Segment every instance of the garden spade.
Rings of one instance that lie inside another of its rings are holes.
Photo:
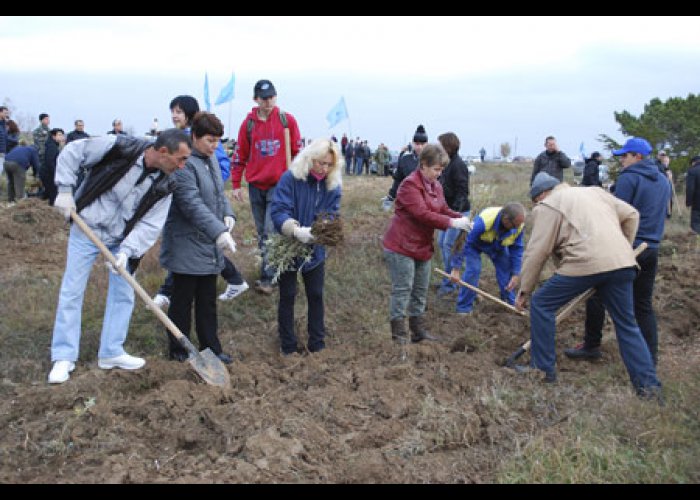
[[[114,256],[104,244],[94,233],[73,208],[70,215],[79,227],[98,248],[104,256],[144,301],[148,307],[178,340],[182,346],[189,354],[188,361],[197,373],[209,384],[224,387],[230,387],[230,377],[228,371],[222,361],[208,348],[199,353],[191,342],[170,319],[153,301],[147,293],[126,269],[116,266],[117,262]]]

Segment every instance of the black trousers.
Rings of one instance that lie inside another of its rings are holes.
[[[308,342],[307,346],[310,352],[316,352],[322,350],[325,346],[324,340],[325,336],[323,290],[325,270],[323,262],[308,272],[302,273],[308,305],[307,325],[308,331]],[[278,325],[282,352],[286,354],[295,352],[297,348],[297,338],[294,331],[294,307],[297,290],[297,271],[289,271],[281,274],[279,282]]]
[[[236,285],[242,284],[244,280],[242,276],[231,260],[224,256],[224,268],[220,273],[223,279],[226,280],[227,284]],[[173,280],[172,273],[168,272],[164,281],[157,293],[166,296],[170,298],[173,286]]]
[[[192,275],[173,273],[173,286],[171,300],[167,315],[186,337],[190,338],[190,334],[192,318],[192,305],[194,301],[195,325],[200,351],[209,348],[216,354],[221,354],[222,348],[217,334],[218,326],[216,300],[216,283],[217,275]],[[168,331],[170,354],[181,353],[188,354],[173,335]]]
[[[634,312],[635,318],[645,340],[653,359],[655,366],[658,360],[658,340],[657,321],[653,305],[653,292],[658,263],[658,248],[647,248],[637,258],[640,269],[633,284]],[[585,341],[586,345],[592,347],[601,345],[603,327],[605,316],[605,309],[598,293],[596,293],[586,302]]]

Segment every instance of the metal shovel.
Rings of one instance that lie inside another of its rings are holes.
[[[154,302],[149,295],[126,269],[117,267],[115,257],[98,237],[94,233],[73,208],[70,215],[79,227],[98,248],[104,256],[144,301],[148,307],[178,340],[182,346],[189,354],[188,361],[197,373],[209,384],[224,387],[230,387],[230,375],[222,361],[208,348],[199,353],[192,343]]]

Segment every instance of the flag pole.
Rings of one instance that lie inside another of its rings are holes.
[[[231,143],[232,135],[231,130],[231,121],[232,105],[232,98],[229,102],[228,124],[228,128],[229,134],[228,132],[229,139],[229,143]]]

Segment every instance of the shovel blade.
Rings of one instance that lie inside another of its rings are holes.
[[[197,373],[209,384],[221,387],[230,387],[230,376],[226,367],[220,359],[208,348],[196,354],[190,354],[188,361]]]

